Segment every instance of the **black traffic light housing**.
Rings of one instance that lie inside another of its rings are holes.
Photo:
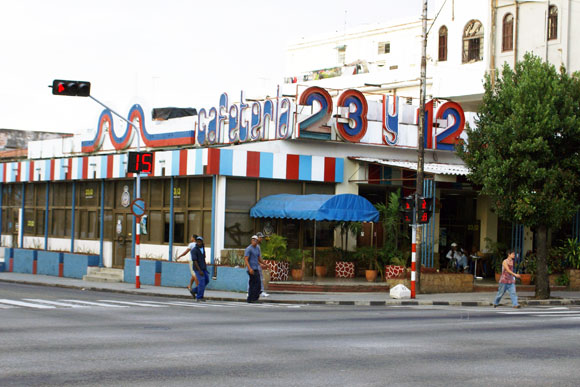
[[[432,212],[432,208],[433,198],[427,198],[420,196],[418,202],[418,224],[424,224],[429,223],[430,217]],[[406,223],[414,223],[415,195],[411,195],[401,199],[400,210],[403,214],[403,221]]]
[[[90,96],[90,82],[82,81],[60,80],[54,80],[52,86],[52,94],[54,95],[77,96],[86,97]]]
[[[432,208],[433,198],[431,198],[419,197],[418,210],[418,223],[420,224],[424,224],[429,223],[430,217],[432,212]]]

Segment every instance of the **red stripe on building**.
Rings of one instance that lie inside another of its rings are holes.
[[[107,178],[112,178],[113,176],[114,157],[114,155],[107,155]]]
[[[299,155],[294,155],[289,154],[287,155],[286,172],[286,179],[297,180],[298,180],[299,176]]]
[[[179,158],[180,156],[179,163],[179,176],[183,176],[187,175],[187,149],[180,150]]]
[[[333,182],[335,181],[335,177],[336,159],[334,158],[329,157],[325,157],[324,166],[324,181],[327,182]]]
[[[17,172],[18,176],[16,181],[20,181],[21,182],[23,181],[22,176],[22,163],[20,162],[16,163],[18,164]]]
[[[155,159],[156,152],[152,152],[151,165],[151,173],[150,171],[149,176],[155,176],[155,170],[156,166]]]
[[[82,160],[83,160],[82,179],[85,180],[88,178],[88,171],[89,161],[88,157],[83,157]]]
[[[260,152],[251,151],[247,151],[247,163],[246,176],[249,177],[259,177],[260,169]]]
[[[382,167],[380,165],[370,164],[368,166],[368,183],[371,184],[378,184],[380,183]]]
[[[54,181],[55,167],[55,161],[56,160],[52,159],[50,161],[50,181]]]
[[[34,161],[30,161],[29,164],[29,181],[32,182],[34,181]]]
[[[208,149],[208,163],[206,171],[206,174],[213,175],[219,175],[220,163],[220,150],[218,149],[217,149],[212,148]]]
[[[4,182],[6,182],[6,175],[7,169],[9,164],[7,163],[4,164],[2,180]]]
[[[72,172],[73,160],[71,159],[67,159],[66,162],[67,162],[67,166],[65,175],[65,179],[67,180],[71,180]]]

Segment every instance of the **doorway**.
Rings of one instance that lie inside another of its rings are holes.
[[[124,268],[124,259],[127,258],[132,257],[132,243],[133,235],[132,233],[133,217],[132,213],[114,213],[114,224],[115,236],[113,242],[113,268]]]

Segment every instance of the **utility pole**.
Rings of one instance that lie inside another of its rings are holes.
[[[421,64],[420,87],[420,100],[418,130],[418,155],[415,198],[415,208],[419,209],[419,197],[423,195],[424,171],[424,148],[425,114],[426,88],[426,60],[427,38],[427,10],[428,0],[423,0],[422,25],[422,41]],[[419,291],[421,286],[420,275],[421,265],[420,252],[422,240],[422,229],[419,225],[419,211],[415,211],[415,215],[413,227],[415,230],[415,238],[416,252],[412,256],[416,262],[412,262],[412,280],[416,275],[416,286]],[[417,255],[419,258],[417,261]]]

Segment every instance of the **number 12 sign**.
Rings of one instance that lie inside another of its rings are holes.
[[[153,154],[152,152],[129,152],[128,159],[128,173],[152,173]]]

